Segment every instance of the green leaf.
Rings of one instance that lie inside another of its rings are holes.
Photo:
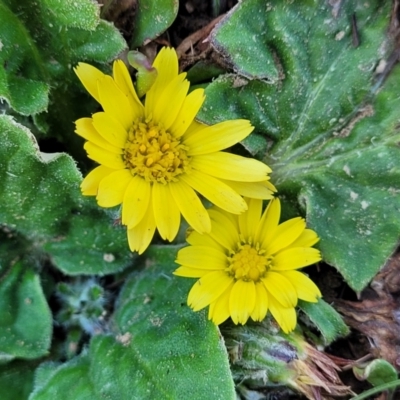
[[[45,73],[40,66],[40,56],[37,50],[33,39],[29,36],[27,31],[23,24],[11,10],[7,8],[4,4],[0,3],[0,24],[1,28],[0,55],[0,98],[5,99],[13,109],[24,115],[34,114],[47,110],[49,86],[44,82],[45,78]],[[29,64],[38,66],[35,72],[25,64],[29,62]],[[25,73],[20,74],[22,67]]]
[[[30,251],[31,243],[22,236],[12,231],[3,225],[0,225],[0,275],[4,273],[18,260]]]
[[[35,387],[29,399],[32,400],[52,400],[56,399],[71,400],[90,400],[97,399],[94,389],[94,385],[88,378],[90,366],[89,357],[83,355],[73,359],[70,361],[61,365],[50,363],[43,364],[36,373]]]
[[[22,234],[40,244],[50,255],[55,266],[69,275],[92,274],[104,275],[120,271],[131,263],[133,258],[129,250],[125,229],[114,225],[112,217],[88,200],[83,200],[79,188],[81,177],[72,158],[66,154],[57,153],[53,154],[40,153],[34,137],[28,129],[18,124],[10,117],[2,115],[0,119],[0,135],[2,142],[0,149],[0,219],[5,226]],[[18,243],[20,254],[28,244]]]
[[[328,345],[338,338],[345,336],[349,334],[349,329],[338,312],[331,306],[320,298],[317,303],[312,303],[300,300],[299,301],[298,306],[318,329],[321,333],[326,345]]]
[[[97,335],[92,339],[88,353],[56,368],[51,364],[46,364],[38,371],[35,391],[30,400],[52,400],[61,396],[67,400],[75,400],[101,398],[114,399],[185,399],[202,400],[208,398],[228,400],[236,398],[232,378],[230,373],[226,349],[216,326],[206,320],[204,313],[193,313],[186,304],[186,298],[191,282],[174,277],[171,272],[177,267],[173,261],[176,256],[177,246],[152,247],[147,251],[146,267],[143,271],[132,275],[126,283],[120,295],[115,314],[115,326],[117,333],[113,336]],[[73,390],[66,389],[74,381]]]
[[[366,380],[374,386],[382,385],[386,383],[391,382],[396,380],[398,376],[396,369],[387,361],[383,359],[375,359],[366,366],[362,367],[358,366],[353,367],[353,371],[356,377],[361,380]]]
[[[251,79],[267,79],[274,82],[278,79],[279,73],[274,60],[273,51],[273,40],[269,33],[269,26],[265,11],[271,6],[264,3],[261,12],[255,12],[254,1],[245,1],[240,3],[228,13],[223,20],[221,20],[213,31],[211,37],[211,42],[215,49],[224,55],[224,60],[232,64],[234,71],[239,74]],[[294,6],[290,3],[289,7]]]
[[[92,274],[103,275],[118,272],[127,266],[132,262],[134,255],[129,250],[127,239],[126,228],[121,226],[114,225],[112,219],[100,210],[94,210],[90,213],[88,209],[85,214],[78,213],[72,216],[69,221],[70,228],[66,236],[58,237],[44,245],[44,249],[50,254],[54,265],[68,275],[88,275]]]
[[[17,357],[20,358],[33,359],[45,355],[49,349],[51,341],[52,329],[52,316],[41,287],[38,276],[33,272],[31,268],[25,268],[21,262],[13,266],[11,270],[0,280],[0,308],[2,311],[2,316],[0,320],[0,359],[10,360]]]
[[[23,115],[36,115],[50,108],[46,119],[52,119],[55,110],[48,103],[63,98],[58,96],[52,97],[50,89],[64,92],[71,98],[71,81],[75,78],[71,68],[79,61],[89,60],[104,63],[113,59],[126,47],[126,43],[115,27],[106,21],[101,21],[99,15],[99,5],[91,0],[67,1],[51,0],[37,0],[33,5],[31,1],[1,0],[0,5],[0,25],[2,34],[0,44],[0,97],[6,100],[14,111]],[[57,131],[72,131],[71,119],[56,126]],[[38,125],[38,129],[49,129],[43,120]],[[63,116],[63,112],[57,109],[57,116]]]
[[[95,2],[91,0],[81,0],[77,1],[73,0],[41,0],[35,4],[38,8],[37,12],[45,16],[50,20],[54,21],[54,24],[70,27],[80,28],[86,30],[94,30],[97,26],[99,22],[100,6]]]
[[[399,149],[396,144],[399,100],[399,73],[397,69],[385,83],[384,89],[377,95],[377,90],[382,80],[374,71],[380,59],[389,57],[392,46],[387,34],[390,5],[376,0],[367,3],[355,0],[341,3],[339,13],[326,2],[300,0],[290,4],[278,0],[270,1],[267,9],[263,0],[249,0],[239,4],[231,16],[235,15],[236,29],[246,36],[247,20],[250,11],[255,15],[261,14],[266,21],[265,40],[272,45],[277,63],[282,71],[282,80],[274,86],[257,79],[237,88],[235,76],[227,75],[211,83],[206,90],[206,102],[198,117],[202,122],[213,123],[226,119],[247,118],[255,125],[257,134],[263,134],[271,140],[264,160],[273,170],[272,181],[284,197],[298,202],[306,211],[308,225],[317,232],[321,239],[319,245],[325,260],[339,270],[352,288],[358,291],[363,288],[383,265],[397,246],[400,227],[398,212],[400,205]],[[358,48],[353,42],[351,19],[355,14],[360,40]],[[248,65],[243,62],[237,67],[251,74]],[[259,52],[269,51],[264,46]]]
[[[114,25],[106,21],[100,20],[95,31],[84,31],[76,29],[71,29],[66,32],[63,38],[67,45],[68,46],[65,61],[69,58],[71,59],[73,63],[84,60],[93,61],[100,63],[111,62],[120,53],[126,48],[126,43],[115,28]],[[74,79],[77,78],[73,75]]]
[[[10,117],[3,115],[0,119],[0,135],[1,139],[0,154],[0,219],[2,223],[28,236],[37,239],[50,236],[62,232],[63,228],[62,223],[68,216],[79,194],[78,186],[81,180],[81,176],[72,158],[65,154],[48,154],[40,153],[35,139],[29,130],[16,122]]]
[[[192,86],[191,89],[193,89],[193,85],[198,84],[209,81],[224,73],[224,70],[220,67],[212,63],[201,60],[199,61],[190,68],[187,73],[187,78],[190,82]]]
[[[126,283],[121,293],[116,311],[115,318],[120,334],[117,338],[118,342],[111,338],[95,338],[91,349],[93,356],[92,374],[94,380],[99,383],[98,388],[102,397],[117,399],[133,397],[144,399],[204,399],[212,397],[214,399],[236,399],[225,347],[220,338],[218,328],[206,319],[204,313],[195,313],[188,308],[186,301],[189,288],[194,283],[173,276],[172,272],[176,267],[173,261],[176,256],[177,247],[169,246],[165,248],[155,247],[147,252],[147,264],[152,266],[138,274],[134,274]]]
[[[255,134],[253,133],[246,138],[241,142],[244,148],[253,156],[255,156],[259,154],[265,154],[265,153],[267,146],[267,142],[265,137],[260,135]]]
[[[1,395],[2,400],[27,400],[31,392],[33,387],[34,369],[36,364],[20,360],[16,360],[0,366],[0,387],[2,392]]]
[[[165,31],[173,22],[176,18],[179,6],[179,0],[147,0],[146,2],[140,1],[138,7],[136,17],[134,34],[131,43],[130,48],[136,48],[155,38]]]

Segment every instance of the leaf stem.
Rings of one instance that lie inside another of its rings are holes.
[[[378,386],[368,390],[356,396],[351,398],[350,400],[360,400],[365,399],[372,395],[376,394],[382,391],[395,388],[400,385],[400,378],[396,380],[392,381]]]

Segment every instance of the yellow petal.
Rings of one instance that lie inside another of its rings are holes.
[[[191,167],[218,178],[234,181],[250,182],[265,181],[268,174],[272,171],[269,167],[260,161],[224,152],[217,152],[215,153],[199,155],[193,158],[191,162]]]
[[[267,290],[283,307],[295,307],[297,304],[297,293],[291,282],[280,274],[275,272],[269,271],[264,278],[261,279]]]
[[[216,241],[208,234],[201,234],[195,231],[192,231],[186,239],[186,240],[190,245],[195,246],[205,246],[213,248],[222,251],[220,252],[224,252],[224,247],[222,246]]]
[[[223,209],[229,212],[236,214],[243,212],[247,209],[246,203],[241,196],[236,193],[233,189],[219,180],[211,176],[195,170],[191,170],[190,174],[182,174],[180,178],[214,204]]]
[[[228,218],[231,223],[235,228],[235,231],[239,232],[239,228],[238,215],[233,214],[222,209],[221,208],[214,205],[214,206],[210,209],[215,210],[223,215],[227,218]]]
[[[131,229],[127,230],[128,237],[128,241],[131,251],[137,251],[140,255],[145,251],[151,242],[156,228],[155,220],[151,202],[150,201],[149,207],[144,217],[138,225]]]
[[[290,246],[293,247],[310,247],[317,243],[319,240],[319,238],[315,231],[314,231],[310,229],[305,229],[302,233]]]
[[[263,248],[266,249],[268,254],[273,254],[285,248],[293,243],[301,234],[304,231],[306,224],[304,219],[300,217],[297,217],[284,222],[277,227],[273,234],[273,238],[264,241],[262,245]]]
[[[248,206],[248,210],[238,216],[240,231],[244,238],[247,239],[252,238],[254,241],[255,234],[255,230],[260,220],[262,211],[262,200],[252,199],[247,199]]]
[[[312,280],[308,278],[305,274],[297,271],[281,271],[281,275],[288,279],[296,289],[298,298],[310,302],[317,302],[322,295],[319,289]]]
[[[88,174],[82,182],[80,187],[83,195],[90,196],[96,196],[98,192],[98,188],[100,181],[111,173],[116,171],[102,165],[97,167]]]
[[[123,199],[122,216],[122,223],[130,229],[137,225],[144,217],[151,201],[151,186],[149,182],[137,176],[131,176],[130,182],[125,191],[125,194]]]
[[[183,141],[187,139],[192,136],[192,135],[201,131],[205,128],[209,126],[194,120],[189,126],[185,132],[184,135]]]
[[[269,309],[272,315],[275,319],[279,326],[280,326],[284,333],[288,333],[292,331],[296,327],[297,321],[296,313],[294,307],[286,308],[282,307],[273,297],[269,297]]]
[[[268,295],[265,287],[262,283],[258,282],[255,285],[256,298],[255,302],[255,306],[250,316],[254,321],[262,321],[265,317],[267,313],[268,309]]]
[[[103,112],[99,112],[92,115],[93,122],[93,126],[102,137],[114,146],[121,149],[125,147],[128,136],[127,132],[121,124],[114,118],[108,114]]]
[[[232,282],[232,278],[225,273],[221,271],[212,271],[201,278],[195,283],[189,293],[187,303],[194,311],[198,311],[207,306],[218,298]]]
[[[118,154],[122,154],[122,149],[114,146],[108,141],[104,139],[94,127],[93,124],[92,118],[82,118],[74,122],[76,125],[76,129],[75,131],[78,135],[102,148],[114,153]]]
[[[113,169],[125,169],[125,163],[123,162],[121,154],[114,153],[108,149],[105,149],[98,146],[91,142],[87,142],[84,144],[84,148],[87,152],[89,158],[103,165]]]
[[[195,191],[187,184],[184,182],[181,181],[177,182],[170,182],[169,187],[172,195],[180,211],[185,219],[191,227],[200,233],[205,233],[211,231],[211,222],[208,214],[206,210]]]
[[[172,241],[176,236],[178,232],[180,224],[180,211],[169,189],[168,185],[153,183],[152,194],[154,214],[157,228],[160,235],[164,240]]]
[[[98,82],[102,81],[105,75],[101,71],[94,67],[88,64],[80,62],[74,69],[74,71],[82,83],[85,88],[89,93],[97,102],[101,103],[100,98],[98,92]]]
[[[204,275],[209,273],[209,270],[201,269],[197,269],[189,267],[182,266],[178,268],[173,272],[174,275],[183,277],[192,278],[200,278]]]
[[[269,243],[273,237],[275,231],[279,223],[281,210],[280,201],[278,198],[273,198],[269,203],[265,211],[264,212],[256,230],[256,234],[255,241],[263,243],[264,242]]]
[[[315,263],[321,260],[321,256],[319,250],[314,248],[300,247],[290,248],[283,250],[277,254],[273,258],[273,269],[278,271],[287,270],[292,270],[304,267]]]
[[[217,325],[222,323],[230,317],[229,305],[229,301],[232,288],[234,284],[233,279],[231,283],[224,291],[215,301],[211,303],[209,308],[208,319],[213,321],[212,322]]]
[[[246,282],[242,280],[238,280],[234,285],[231,291],[229,305],[230,313],[232,320],[235,324],[245,324],[247,321],[255,306],[256,296],[255,285],[253,281]]]
[[[205,100],[204,91],[203,89],[196,89],[187,95],[179,112],[169,130],[175,138],[181,137],[187,130],[194,120],[204,101]]]
[[[134,119],[134,114],[127,97],[119,88],[115,82],[111,77],[106,75],[102,81],[98,83],[98,91],[102,106],[105,112],[120,122],[124,129],[127,130],[130,128]]]
[[[122,60],[116,60],[113,65],[113,76],[116,83],[119,88],[127,97],[131,107],[133,114],[133,118],[141,118],[144,114],[144,107],[140,101],[133,86],[132,80],[130,76],[129,72],[126,66]]]
[[[154,120],[161,123],[166,130],[169,129],[174,122],[181,109],[186,97],[190,84],[185,78],[186,74],[185,73],[179,75],[170,82],[156,100],[155,108],[153,110],[153,116]]]
[[[177,55],[175,50],[171,48],[163,47],[158,54],[155,59],[153,63],[153,67],[155,67],[157,71],[157,78],[152,86],[146,94],[145,109],[145,113],[146,117],[151,116],[155,108],[156,101],[161,94],[164,89],[178,74],[178,60]]]
[[[188,137],[184,136],[183,144],[189,147],[188,154],[189,156],[193,156],[202,154],[213,153],[227,148],[237,143],[247,137],[252,132],[254,128],[248,120],[234,120],[230,121],[226,121],[210,126],[206,126],[202,129]]]
[[[261,182],[238,182],[226,180],[220,180],[225,183],[242,196],[256,199],[260,199],[269,200],[273,198],[273,193],[275,193],[276,189],[268,180]]]
[[[224,270],[228,264],[228,260],[226,255],[222,252],[216,249],[203,246],[190,246],[182,248],[178,251],[177,258],[175,262],[181,265],[188,267],[192,267],[197,269],[214,270]]]
[[[236,228],[226,216],[214,209],[211,209],[208,211],[211,219],[211,223],[212,227],[209,235],[226,249],[230,251],[234,250],[240,241],[239,233]]]
[[[132,178],[132,176],[128,170],[122,169],[111,173],[101,180],[99,186],[98,190],[97,199],[98,204],[102,207],[113,207],[122,204],[126,189]]]

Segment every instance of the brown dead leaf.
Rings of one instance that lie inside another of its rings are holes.
[[[397,254],[389,261],[385,267],[375,278],[371,283],[369,288],[365,289],[361,294],[359,302],[354,302],[339,300],[336,303],[338,311],[344,315],[345,320],[348,325],[364,334],[369,338],[371,345],[371,353],[377,358],[381,358],[385,359],[400,370],[400,254]]]

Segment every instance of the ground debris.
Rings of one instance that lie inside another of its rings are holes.
[[[360,301],[356,302],[341,300],[337,300],[336,304],[338,311],[342,313],[347,324],[351,327],[366,335],[369,339],[371,346],[371,352],[375,358],[384,358],[400,371],[400,254],[398,253],[391,259],[380,273],[374,278],[369,287],[362,292],[360,297]]]

